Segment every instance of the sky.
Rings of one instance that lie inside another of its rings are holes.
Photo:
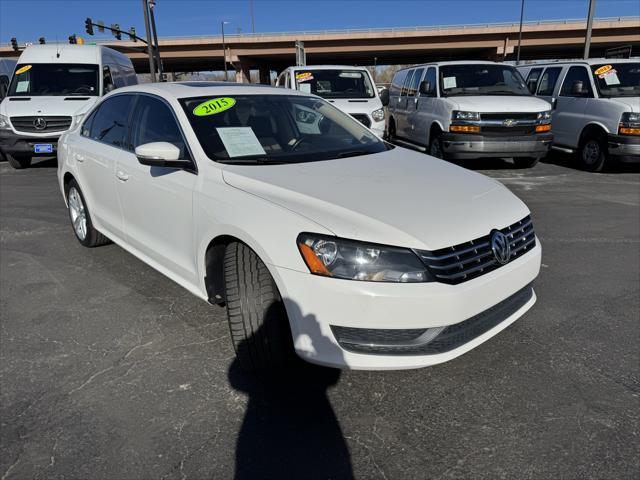
[[[156,19],[159,37],[219,35],[221,21],[230,22],[225,27],[225,34],[250,33],[252,28],[250,10],[253,3],[255,32],[272,32],[356,28],[373,28],[440,25],[454,25],[493,22],[519,22],[521,0],[252,0],[157,0]],[[0,0],[0,42],[6,46],[13,36],[20,42],[35,42],[43,36],[49,41],[64,41],[73,33],[90,40],[84,30],[84,19],[90,16],[94,21],[101,20],[107,24],[118,23],[124,31],[133,25],[141,37],[144,30],[142,0]],[[557,19],[581,19],[587,16],[588,0],[525,0],[525,21]],[[640,16],[640,0],[596,0],[596,17]],[[92,38],[99,38],[108,34],[99,34]]]

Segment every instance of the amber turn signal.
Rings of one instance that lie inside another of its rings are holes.
[[[480,132],[480,128],[479,126],[471,125],[451,125],[450,128],[450,132],[469,133],[478,133]]]
[[[640,128],[620,127],[619,128],[619,134],[622,135],[640,135]]]
[[[298,247],[302,255],[305,262],[312,273],[322,275],[328,276],[332,276],[330,271],[326,267],[322,261],[316,256],[312,248],[304,243],[298,243]]]
[[[544,124],[540,125],[537,125],[535,129],[535,132],[538,133],[547,132],[551,130],[551,124]]]

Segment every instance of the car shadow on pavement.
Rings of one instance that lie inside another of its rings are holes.
[[[57,157],[40,158],[34,157],[29,168],[57,168]]]
[[[541,159],[541,162],[571,169],[579,171],[583,171],[580,167],[576,154],[573,154],[552,150],[545,158]],[[602,173],[640,173],[640,163],[626,163],[613,160],[606,164]]]
[[[236,458],[235,479],[352,479],[353,475],[350,454],[339,423],[327,395],[327,390],[338,382],[341,371],[304,362],[296,357],[288,367],[271,372],[250,373],[242,370],[239,362],[236,358],[227,373],[232,387],[248,395],[248,403],[236,444]],[[314,315],[306,315],[303,321],[307,328],[315,331],[311,337],[315,339],[322,338],[318,323]],[[265,325],[253,334],[258,337],[274,325]],[[290,316],[297,305],[286,302]],[[266,319],[278,318],[271,315],[266,315]]]

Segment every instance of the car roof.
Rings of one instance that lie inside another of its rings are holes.
[[[324,70],[343,69],[366,70],[366,67],[362,66],[340,65],[308,65],[304,66],[291,66],[286,68],[292,70]]]
[[[235,95],[257,95],[261,94],[278,95],[293,95],[310,96],[296,90],[286,89],[257,84],[246,84],[231,82],[187,81],[184,82],[168,82],[139,84],[117,89],[114,93],[146,93],[158,95],[165,98],[173,98],[177,99],[184,98],[210,96],[214,97],[218,96]]]
[[[459,65],[481,65],[485,64],[490,65],[502,65],[513,66],[506,63],[489,61],[475,60],[466,61],[462,60],[455,61],[437,61],[420,64],[413,65],[401,68],[397,71],[399,71],[428,66],[436,66]]]
[[[518,68],[523,68],[527,67],[553,65],[572,65],[576,64],[589,65],[597,65],[611,63],[639,63],[640,58],[636,57],[636,58],[623,59],[609,58],[592,58],[586,59],[564,60],[549,60],[519,65]]]

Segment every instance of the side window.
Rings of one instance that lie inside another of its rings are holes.
[[[176,120],[170,107],[161,100],[145,95],[139,95],[132,122],[131,149],[133,150],[137,147],[144,144],[154,142],[167,142],[172,144],[180,149],[180,159],[190,159],[185,142]]]
[[[408,94],[409,89],[412,82],[415,71],[416,70],[410,70],[407,74],[406,78],[403,85],[401,93],[401,96],[407,96]]]
[[[91,134],[91,127],[93,120],[95,117],[98,110],[99,109],[95,109],[84,121],[81,131],[81,135],[85,137],[90,138]]]
[[[544,72],[539,82],[538,87],[537,95],[546,96],[552,96],[559,76],[562,69],[562,67],[548,67]]]
[[[116,65],[114,65],[111,71],[112,80],[114,85],[116,89],[121,88],[126,86],[124,73],[123,69]]]
[[[589,74],[586,68],[582,66],[571,66],[564,79],[559,96],[576,97],[591,97],[591,88]]]
[[[433,67],[428,67],[427,72],[424,80],[429,83],[431,89],[431,93],[427,96],[433,96],[433,97],[437,95],[436,84],[437,79],[436,74],[436,69]]]
[[[115,89],[116,87],[113,81],[113,79],[110,68],[109,66],[104,66],[103,69],[103,94],[105,94]]]
[[[408,89],[407,95],[410,97],[415,97],[417,93],[419,83],[422,77],[423,71],[424,73],[424,68],[418,68],[420,69],[416,69],[411,82]]]
[[[118,148],[127,149],[128,119],[134,97],[131,95],[119,95],[108,99],[101,104],[90,120],[89,135],[91,139],[105,143]]]
[[[532,94],[535,94],[537,89],[538,81],[542,72],[542,68],[533,68],[529,73],[527,80],[527,86]]]
[[[407,70],[401,70],[394,75],[392,82],[390,91],[399,96],[403,85],[405,78],[406,80]]]
[[[6,75],[0,75],[0,100],[6,97],[7,91],[8,93],[9,81],[9,77]]]

